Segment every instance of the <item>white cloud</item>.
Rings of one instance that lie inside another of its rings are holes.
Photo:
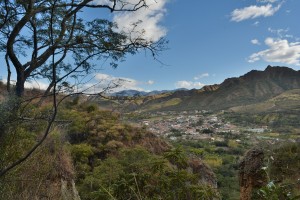
[[[268,62],[275,62],[287,64],[291,64],[300,66],[300,42],[289,42],[289,41],[285,39],[280,39],[268,38],[265,40],[265,44],[270,48],[267,49],[253,54],[249,57],[248,62],[254,62],[260,60],[264,60]]]
[[[41,80],[27,80],[24,85],[25,88],[30,89],[35,89],[46,90],[48,88],[49,84]],[[16,80],[12,80],[10,81],[12,85],[15,85],[16,84]],[[2,79],[1,81],[6,84],[7,83],[7,79],[5,78],[6,79]]]
[[[78,87],[79,88],[74,88],[76,93],[77,92],[96,93],[103,92],[104,90],[108,92],[115,92],[119,91],[132,89],[133,90],[144,91],[146,90],[139,86],[146,85],[153,85],[154,81],[150,80],[145,82],[138,81],[134,79],[122,77],[118,77],[106,74],[98,73],[94,76],[94,80],[89,81],[86,83],[77,85]],[[31,89],[35,88],[36,89],[45,90],[48,88],[49,84],[44,81],[40,80],[31,80],[25,82],[25,88]],[[2,82],[5,83],[8,81],[6,79],[2,79]],[[14,84],[17,82],[15,80],[11,80],[11,83]],[[81,81],[84,82],[84,80]]]
[[[97,80],[99,84],[97,84],[97,89],[101,91],[103,88],[112,87],[112,91],[116,92],[117,91],[127,90],[129,89],[141,91],[143,91],[145,90],[138,85],[144,84],[143,83],[136,80],[130,78],[120,77],[116,77],[111,75],[98,73],[95,76],[96,82]]]
[[[157,41],[161,38],[165,36],[167,32],[166,28],[160,25],[159,24],[159,23],[162,19],[166,11],[164,8],[166,1],[167,0],[161,0],[156,3],[153,1],[149,8],[143,8],[135,12],[132,12],[124,14],[120,14],[115,16],[114,21],[118,24],[121,29],[126,30],[131,30],[132,24],[137,22],[137,20],[141,20],[141,21],[138,26],[136,31],[137,31],[144,34],[144,38],[150,41]]]
[[[283,37],[290,38],[294,38],[294,36],[289,34],[287,34]]]
[[[196,88],[202,88],[205,84],[199,82],[185,81],[179,81],[175,83],[176,88],[185,88],[189,89]]]
[[[260,22],[259,21],[255,21],[253,24],[254,26],[258,26]]]
[[[286,34],[288,31],[289,33],[289,28],[283,29],[282,28],[278,29],[273,29],[269,27],[268,30],[268,31],[277,35],[277,37],[283,38]]]
[[[148,81],[147,82],[148,85],[153,85],[154,83],[154,81],[152,80],[150,80]]]
[[[34,89],[46,90],[48,87],[50,85],[41,81],[36,80],[34,81],[26,81],[24,85],[25,87],[26,88],[31,89],[36,88]]]
[[[139,37],[142,33],[143,38],[149,41],[153,41],[154,42],[165,36],[167,32],[166,28],[160,25],[160,23],[164,16],[166,12],[165,6],[168,0],[158,0],[160,1],[152,0],[146,0],[148,7],[144,7],[136,11],[132,12],[128,12],[116,13],[113,18],[113,21],[117,23],[119,30],[121,30],[131,34],[132,37]],[[139,0],[127,0],[124,8],[127,9],[134,8],[132,7],[142,1]],[[94,0],[93,3],[97,4],[101,4],[112,5],[112,0]],[[132,29],[135,27],[135,34],[132,33]],[[138,22],[138,26],[135,26],[132,24],[137,24]],[[117,5],[117,8],[121,6]]]
[[[198,80],[205,77],[209,77],[209,73],[204,73],[199,75],[195,77],[194,76],[194,80]]]
[[[48,88],[49,84],[41,81],[39,80],[33,80],[29,81],[26,81],[24,85],[25,88],[31,89],[36,88],[34,89],[46,90]]]
[[[134,79],[123,77],[118,77],[106,74],[98,73],[96,74],[95,75],[95,80],[91,82],[87,83],[80,87],[80,91],[83,91],[87,93],[97,93],[105,91],[106,93],[119,92],[117,91],[127,90],[131,90],[144,91],[146,90],[140,86],[145,85],[150,85],[154,84],[154,81],[150,80],[146,82],[144,82],[138,81]]]
[[[276,35],[276,37],[280,38],[281,39],[292,39],[296,41],[300,41],[300,38],[288,33],[291,30],[288,28],[284,29],[280,28],[282,29],[274,29],[269,27],[268,30],[270,32]]]
[[[231,14],[231,20],[237,22],[244,21],[242,20],[252,19],[260,17],[268,17],[273,15],[281,8],[281,4],[280,4],[275,7],[272,4],[268,3],[270,4],[259,6],[255,5],[251,5],[251,6],[239,9],[235,9]]]
[[[254,39],[250,41],[252,42],[251,43],[255,45],[260,45],[260,43],[258,39]]]

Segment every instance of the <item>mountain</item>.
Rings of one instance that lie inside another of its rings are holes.
[[[288,90],[300,88],[300,72],[286,67],[273,67],[269,66],[263,71],[253,70],[244,75],[237,78],[230,78],[221,83],[217,89],[213,91],[204,91],[194,95],[192,95],[183,102],[188,105],[187,108],[198,108],[225,109],[235,106],[247,105],[260,102],[276,96]]]
[[[109,96],[120,97],[129,97],[140,96],[144,96],[148,93],[147,92],[135,90],[121,90],[123,91],[116,92],[109,95]]]
[[[121,103],[126,106],[127,110],[153,111],[156,110],[195,110],[193,109],[202,110],[200,109],[209,110],[217,110],[228,109],[232,107],[243,106],[262,102],[277,96],[286,91],[296,89],[300,89],[300,72],[287,67],[274,66],[276,67],[269,66],[263,71],[253,70],[240,77],[230,78],[226,79],[223,83],[216,85],[205,86],[201,89],[183,90],[151,96],[136,98],[135,101],[129,101]]]
[[[109,96],[118,97],[130,97],[147,96],[151,96],[160,94],[165,93],[177,91],[184,91],[188,89],[184,88],[177,88],[179,89],[171,90],[162,90],[160,91],[156,90],[149,92],[134,90],[124,90],[110,94],[109,95]]]

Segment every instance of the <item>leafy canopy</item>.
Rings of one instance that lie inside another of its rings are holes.
[[[52,0],[48,1],[40,0],[18,0],[16,1],[0,0],[0,50],[4,52],[7,66],[8,76],[7,80],[10,80],[10,67],[13,66],[17,75],[17,81],[16,88],[18,96],[22,96],[24,88],[24,82],[32,78],[48,78],[50,83],[48,90],[55,86],[54,82],[66,84],[68,80],[77,78],[96,69],[96,66],[92,64],[91,60],[110,60],[111,67],[117,67],[117,62],[123,60],[126,54],[133,54],[142,49],[149,50],[154,57],[162,49],[165,43],[164,39],[157,41],[150,41],[144,38],[145,31],[137,31],[138,22],[130,27],[129,31],[125,32],[119,29],[115,23],[105,19],[101,19],[96,17],[88,21],[81,17],[81,12],[88,12],[88,9],[107,9],[112,12],[118,11],[131,12],[147,7],[147,0],[133,1],[125,0],[100,1],[104,4],[98,4],[99,1],[87,0]],[[52,70],[55,70],[55,78]]]

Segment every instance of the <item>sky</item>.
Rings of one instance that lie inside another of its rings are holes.
[[[96,80],[100,80],[108,82],[120,79],[125,80],[118,90],[131,89],[148,91],[157,90],[170,90],[178,88],[200,88],[205,85],[218,84],[222,82],[227,78],[240,76],[251,70],[264,70],[268,65],[277,66],[287,66],[299,71],[300,65],[300,27],[299,23],[300,15],[300,0],[294,0],[165,0],[147,0],[150,6],[137,12],[110,14],[106,12],[99,12],[89,11],[82,14],[87,18],[97,16],[101,17],[105,15],[118,24],[120,29],[125,30],[131,23],[141,20],[140,29],[145,31],[145,39],[156,41],[163,37],[169,41],[167,50],[160,53],[156,60],[148,53],[143,51],[133,56],[128,55],[125,60],[119,64],[118,68],[112,69],[109,64],[102,61],[96,63],[101,69],[97,74],[93,74]],[[101,2],[108,0],[95,0]],[[134,2],[138,0],[128,0]]]

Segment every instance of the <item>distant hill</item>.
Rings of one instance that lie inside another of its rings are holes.
[[[184,88],[178,88],[180,89],[170,90],[159,90],[161,91],[156,90],[148,92],[135,90],[124,90],[110,94],[109,95],[109,96],[118,97],[130,97],[147,96],[151,96],[160,94],[165,93],[179,91],[185,91],[188,89]]]
[[[277,66],[275,67],[269,66],[263,71],[253,70],[240,77],[226,79],[223,83],[216,85],[205,86],[201,89],[183,90],[165,93],[161,93],[153,96],[144,96],[121,102],[121,105],[126,107],[125,110],[139,110],[144,111],[167,110],[190,110],[194,109],[217,110],[227,109],[234,107],[242,106],[264,102],[281,94],[290,90],[296,89],[300,89],[300,72],[287,67],[281,67]],[[120,101],[113,102],[116,104],[120,103]]]

